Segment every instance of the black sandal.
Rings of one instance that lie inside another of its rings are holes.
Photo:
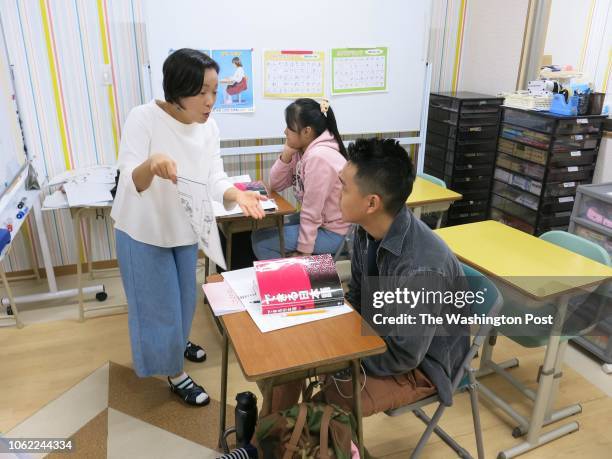
[[[176,386],[171,381],[169,376],[168,379],[171,392],[175,393],[189,405],[200,406],[205,406],[209,404],[210,398],[204,388],[196,383],[188,376]],[[199,403],[197,401],[197,397],[202,394],[206,394],[206,397],[203,402]]]
[[[188,341],[186,348],[184,352],[184,357],[189,360],[193,362],[202,362],[206,360],[206,353],[204,349],[200,346]],[[204,354],[202,357],[198,357],[197,354],[200,350],[204,352]]]

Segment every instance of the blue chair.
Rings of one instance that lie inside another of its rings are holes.
[[[529,420],[516,411],[506,402],[482,383],[481,378],[493,373],[500,375],[528,398],[535,402],[536,393],[519,381],[506,370],[519,365],[516,358],[498,364],[492,360],[493,349],[495,345],[498,331],[525,348],[536,348],[548,345],[549,335],[541,334],[534,336],[517,336],[516,329],[505,332],[502,326],[492,332],[483,349],[480,367],[478,374],[480,392],[514,420],[519,425],[511,432],[515,438],[525,435],[529,427]],[[541,235],[540,239],[554,244],[608,266],[612,266],[610,257],[606,250],[594,243],[579,236],[562,231],[549,231]],[[556,314],[556,305],[550,304],[539,305],[537,309],[529,308],[522,304],[515,304],[508,294],[505,301],[504,313],[506,316],[514,314],[520,315],[529,312],[543,316]],[[557,359],[554,369],[554,376],[560,379],[563,359],[568,340],[578,335],[586,334],[593,324],[584,329],[567,336],[561,336]],[[581,412],[581,405],[575,404],[550,413],[550,417],[546,419],[544,426]],[[603,293],[601,300],[607,294]]]
[[[416,175],[423,179],[433,183],[444,188],[447,188],[446,183],[441,179],[432,175],[424,173],[420,173]],[[443,216],[444,212],[439,212],[438,214],[438,218],[436,224],[436,229],[440,228],[441,226]]]
[[[417,176],[429,181],[444,188],[446,188],[447,187],[445,182],[441,179],[432,175],[424,173],[418,173]]]
[[[428,397],[406,406],[384,411],[388,416],[396,416],[409,412],[413,412],[415,416],[427,425],[426,429],[410,457],[415,458],[419,457],[432,432],[436,433],[442,440],[462,458],[471,458],[470,453],[458,444],[451,436],[437,425],[446,407],[440,400],[437,394]],[[452,382],[453,393],[465,388],[469,391],[477,447],[478,459],[484,459],[484,451],[478,403],[478,384],[475,378],[475,370],[472,366],[472,361],[492,329],[492,325],[485,324],[481,325]],[[496,317],[501,309],[503,303],[503,299],[496,286],[486,277],[471,267],[463,265],[463,270],[468,282],[469,289],[474,292],[484,292],[484,302],[479,305],[475,302],[469,312],[491,318]],[[428,418],[422,407],[438,402],[438,406],[432,418]]]

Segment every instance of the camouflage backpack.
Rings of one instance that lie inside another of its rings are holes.
[[[256,436],[260,455],[265,459],[271,458],[278,459],[326,459],[330,458],[341,459],[351,459],[351,441],[357,444],[356,431],[356,423],[352,414],[347,413],[336,406],[323,403],[307,402],[295,405],[289,409],[265,416],[258,421]]]

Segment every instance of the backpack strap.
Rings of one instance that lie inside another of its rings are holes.
[[[329,427],[331,419],[333,412],[333,407],[330,405],[326,405],[323,412],[320,428],[320,440],[319,459],[327,459],[331,457],[328,448],[328,441]]]
[[[285,445],[285,452],[282,459],[292,459],[293,453],[299,450],[297,446],[302,432],[306,422],[307,410],[307,406],[304,404],[300,404],[298,416],[291,436],[288,444]]]

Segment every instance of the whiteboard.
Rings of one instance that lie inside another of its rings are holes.
[[[219,126],[222,139],[242,139],[283,137],[285,108],[292,100],[263,99],[262,57],[264,49],[326,51],[325,92],[336,115],[340,132],[344,134],[409,131],[420,131],[430,20],[429,16],[430,0],[309,0],[305,2],[275,0],[241,0],[223,1],[197,0],[147,0],[144,4],[153,97],[163,100],[162,65],[170,50],[185,47],[200,49],[253,49],[254,95],[255,112],[235,114],[217,113],[213,115]],[[340,95],[331,97],[331,63],[331,48],[370,47],[389,47],[388,70],[388,91],[383,93]]]
[[[26,161],[25,151],[24,147],[22,134],[18,119],[14,88],[12,81],[7,51],[5,44],[3,29],[0,21],[0,197],[17,177]]]

